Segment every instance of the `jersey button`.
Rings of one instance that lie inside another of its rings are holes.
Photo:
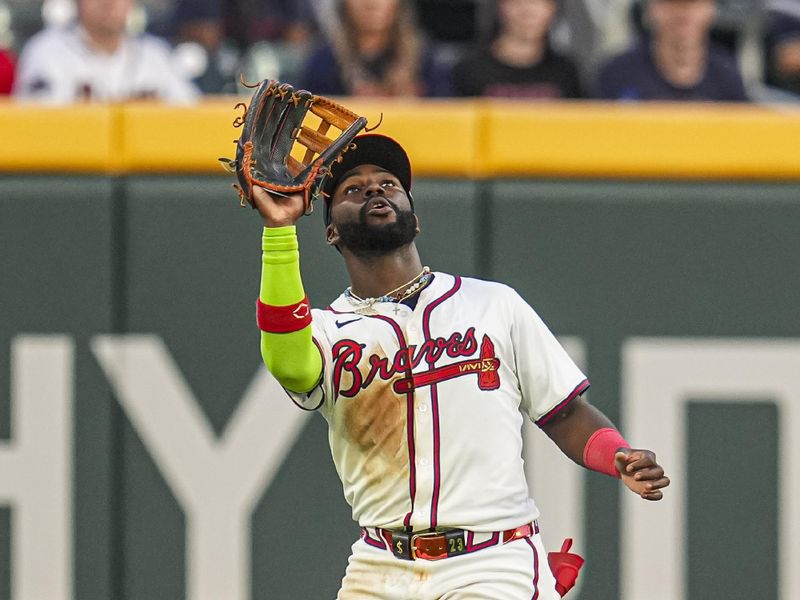
[[[426,413],[428,409],[428,408],[427,404],[423,403],[418,406],[418,408],[419,412],[424,413]]]
[[[424,467],[427,466],[429,461],[425,458],[421,458],[419,461],[420,466]]]

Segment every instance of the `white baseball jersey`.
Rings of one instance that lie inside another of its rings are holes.
[[[169,47],[163,40],[147,34],[124,38],[116,52],[109,54],[95,49],[87,43],[86,34],[80,26],[48,28],[32,37],[25,46],[19,60],[17,76],[13,94],[19,98],[34,99],[56,104],[66,104],[81,100],[116,101],[151,98],[174,103],[188,103],[198,98],[199,92],[175,66]]]
[[[536,313],[513,289],[498,283],[438,273],[421,293],[414,311],[405,305],[388,302],[376,304],[377,315],[359,315],[344,294],[326,310],[313,309],[313,336],[322,353],[325,367],[320,385],[307,394],[289,393],[297,404],[308,410],[320,409],[329,424],[329,441],[335,465],[355,519],[361,526],[391,528],[412,527],[416,531],[436,527],[456,527],[477,532],[502,531],[537,519],[539,511],[529,496],[523,469],[521,428],[524,413],[541,425],[590,385]]]

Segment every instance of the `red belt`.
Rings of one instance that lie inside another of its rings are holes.
[[[489,538],[481,542],[474,542],[474,532],[457,529],[419,533],[412,533],[376,528],[362,528],[362,538],[370,545],[391,551],[396,557],[407,560],[423,559],[432,561],[474,552],[495,545],[505,544],[517,539],[527,538],[539,533],[538,522],[534,522],[501,532],[491,533]],[[376,539],[371,536],[372,530],[382,539]]]

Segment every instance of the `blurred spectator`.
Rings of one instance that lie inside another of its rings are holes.
[[[212,51],[218,50],[225,36],[224,11],[224,0],[177,0],[173,18],[174,24],[172,34],[180,41],[190,40],[198,43],[205,48]]]
[[[194,40],[209,48],[218,47],[223,38],[231,40],[242,50],[259,41],[284,42],[302,47],[311,43],[316,30],[316,18],[310,0],[177,0],[173,20],[174,34],[181,38]]]
[[[450,93],[448,72],[437,61],[431,49],[424,41],[416,25],[410,0],[337,0],[338,26],[331,34],[331,41],[312,53],[300,78],[300,85],[318,94],[369,96],[444,96]]]
[[[785,7],[780,5],[770,12],[768,17],[767,48],[767,83],[790,92],[800,95],[800,2],[796,3],[794,7],[795,12],[788,11],[790,7],[788,1]]]
[[[489,3],[484,0],[413,0],[418,23],[429,38],[444,43],[462,44],[474,42],[485,31],[481,28],[485,25],[491,25],[489,17],[495,11],[494,2]]]
[[[15,69],[15,62],[13,56],[7,51],[0,48],[0,95],[7,95],[11,93]]]
[[[560,0],[499,0],[497,4],[498,14],[498,32],[489,46],[480,48],[467,55],[455,68],[453,74],[453,87],[456,95],[530,98],[543,99],[576,98],[581,96],[579,77],[574,64],[567,58],[556,53],[549,43],[550,30],[559,9]]]
[[[740,73],[732,57],[724,50],[711,43],[710,34],[717,10],[716,0],[648,0],[645,7],[644,20],[647,32],[633,48],[612,59],[601,71],[597,81],[596,95],[602,99],[631,100],[737,101],[746,101],[747,97]]]
[[[20,57],[14,94],[20,98],[41,100],[54,103],[94,100],[99,101],[121,101],[135,99],[155,98],[176,103],[187,103],[197,98],[198,91],[175,66],[169,46],[162,40],[147,34],[133,36],[126,32],[126,25],[134,0],[77,0],[78,21],[66,27],[48,27],[31,38],[25,46]]]
[[[278,78],[293,78],[303,63],[316,32],[315,15],[309,0],[177,0],[170,34],[177,42],[177,54],[202,91],[206,93],[233,92],[241,72],[249,79]]]
[[[228,48],[228,39],[225,17],[225,0],[178,0],[171,22],[170,33],[176,43],[175,54],[184,71],[189,74],[193,81],[203,93],[235,92],[239,55],[238,49]]]
[[[240,22],[238,28],[245,33],[245,43],[250,44],[263,40],[286,42],[293,45],[302,46],[310,44],[315,32],[315,14],[310,0],[239,0],[240,9],[239,14]]]

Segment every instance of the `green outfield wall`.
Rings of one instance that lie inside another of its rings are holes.
[[[334,598],[357,533],[329,455],[324,419],[295,409],[263,374],[254,315],[260,264],[260,221],[250,209],[240,209],[227,179],[209,176],[69,176],[9,174],[0,178],[0,600],[297,600]],[[637,446],[652,446],[674,479],[661,504],[634,503],[617,482],[596,474],[569,471],[573,487],[559,488],[564,463],[537,462],[535,497],[555,497],[576,505],[552,530],[575,535],[588,561],[573,600],[791,600],[799,590],[800,520],[798,509],[800,450],[800,183],[420,179],[413,185],[422,231],[417,245],[430,268],[507,282],[519,290],[582,361],[593,383],[590,399],[610,416]],[[347,285],[340,256],[324,244],[322,218],[316,214],[300,222],[302,271],[313,306],[324,306]],[[545,511],[542,528],[558,519]]]

